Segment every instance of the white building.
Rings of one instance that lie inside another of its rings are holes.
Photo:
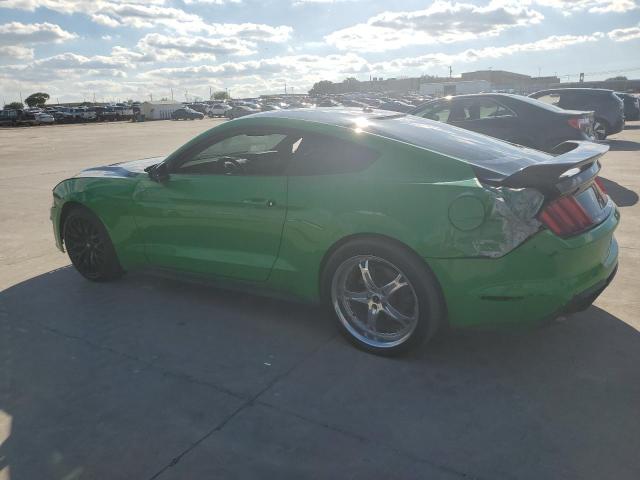
[[[170,119],[173,112],[184,107],[181,103],[170,101],[161,101],[157,102],[144,102],[141,106],[141,114],[145,116],[145,120],[157,120]]]
[[[420,93],[422,94],[441,97],[443,96],[469,94],[487,92],[491,92],[491,84],[485,80],[472,80],[468,81],[458,81],[438,83],[422,83],[420,86]]]

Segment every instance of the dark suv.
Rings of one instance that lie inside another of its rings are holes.
[[[569,110],[589,110],[595,112],[594,127],[594,136],[601,141],[609,135],[620,132],[624,127],[624,103],[612,90],[602,89],[575,88],[545,90],[533,93],[529,97]]]
[[[625,121],[640,120],[640,99],[636,96],[627,93],[617,92],[616,91],[616,95],[623,100],[624,106]]]

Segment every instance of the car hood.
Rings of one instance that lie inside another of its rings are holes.
[[[137,160],[119,163],[98,167],[93,167],[82,171],[75,177],[99,177],[122,178],[128,178],[137,176],[145,173],[143,169],[161,162],[167,157],[161,156],[163,157],[153,157]]]

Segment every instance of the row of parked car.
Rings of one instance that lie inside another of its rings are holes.
[[[427,100],[418,105],[406,106],[410,103],[405,99],[387,102],[374,108],[401,112],[443,122],[514,143],[549,152],[562,142],[569,140],[603,140],[609,135],[620,132],[624,128],[625,120],[640,120],[640,101],[637,96],[604,89],[568,88],[539,91],[528,96],[500,93],[488,93],[461,95]],[[364,102],[366,108],[372,101],[366,98],[356,100],[345,98],[326,98],[318,101],[317,106],[360,106]]]
[[[79,106],[75,107],[63,106],[53,106],[40,108],[16,109],[8,109],[0,111],[0,126],[28,126],[58,123],[62,124],[69,123],[80,123],[102,121],[116,121],[131,120],[138,105],[118,104],[113,105],[101,106]]]

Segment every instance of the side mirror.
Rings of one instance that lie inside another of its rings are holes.
[[[159,164],[148,167],[144,170],[148,173],[150,179],[158,183],[162,184],[166,183],[169,179],[169,173],[167,164],[163,162]]]

